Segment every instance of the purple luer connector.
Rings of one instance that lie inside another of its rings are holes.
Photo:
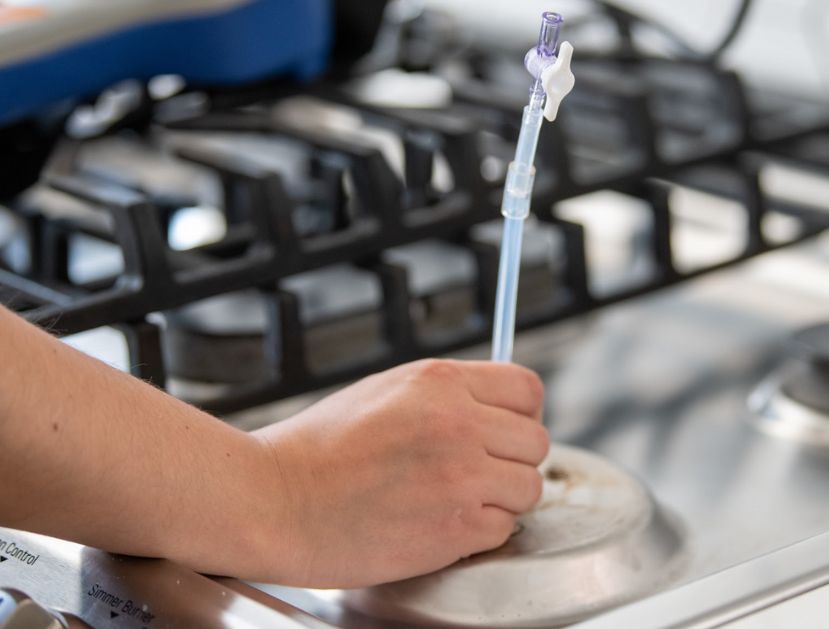
[[[554,56],[556,51],[561,27],[564,21],[562,15],[552,12],[545,12],[542,16],[542,23],[537,48],[540,55],[547,56]]]
[[[559,14],[554,12],[544,12],[542,16],[542,22],[537,45],[529,50],[525,56],[524,65],[537,83],[533,86],[533,91],[541,90],[540,80],[541,72],[555,62],[560,31],[564,21],[563,17]]]

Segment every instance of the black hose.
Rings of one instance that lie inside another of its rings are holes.
[[[702,52],[692,46],[669,27],[654,19],[631,11],[618,5],[610,0],[593,0],[615,23],[627,49],[633,48],[632,33],[632,25],[637,23],[647,26],[663,35],[676,47],[680,56],[688,58],[713,62],[719,59],[733,42],[741,31],[745,23],[747,15],[753,4],[753,0],[741,0],[727,31],[718,44],[708,52]]]
[[[707,60],[712,61],[719,59],[726,50],[734,41],[744,25],[747,15],[753,4],[753,0],[741,0],[740,4],[728,30],[717,46],[710,51],[706,55]]]

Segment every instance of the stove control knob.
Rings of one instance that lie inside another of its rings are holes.
[[[18,591],[10,589],[0,590],[0,629],[66,629],[68,625],[62,616],[42,606],[26,595]]]

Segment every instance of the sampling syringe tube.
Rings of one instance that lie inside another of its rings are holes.
[[[525,59],[525,65],[535,80],[531,89],[529,103],[524,109],[514,161],[510,163],[506,177],[501,212],[504,217],[493,332],[492,361],[507,362],[511,361],[516,317],[517,293],[520,270],[523,224],[529,214],[535,171],[533,164],[543,118],[546,95],[542,80],[542,71],[555,61],[555,52],[563,19],[557,13],[547,12],[542,15],[542,24],[537,46],[529,51]]]
[[[512,269],[517,260],[520,269],[520,261],[523,231],[523,219],[505,218],[504,222],[499,269],[499,274],[492,346],[492,360],[496,362],[510,362],[512,357],[516,313],[518,281],[519,274]]]
[[[519,279],[523,230],[523,224],[529,213],[535,170],[531,163],[514,161],[510,164],[506,180],[502,209],[504,220],[499,267],[493,335],[492,360],[498,362],[507,362],[511,361],[516,315],[518,283]],[[531,158],[535,151],[535,146],[527,149]],[[525,113],[530,109],[526,108]]]

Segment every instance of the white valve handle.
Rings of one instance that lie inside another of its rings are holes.
[[[575,83],[575,78],[571,70],[571,64],[574,47],[568,42],[562,42],[555,63],[542,71],[541,77],[542,85],[547,97],[544,111],[544,115],[547,120],[552,122],[556,119],[560,104],[573,88]]]

